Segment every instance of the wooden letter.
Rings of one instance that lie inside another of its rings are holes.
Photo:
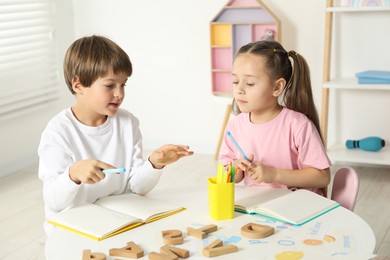
[[[238,251],[238,247],[234,245],[228,244],[230,245],[223,245],[223,242],[220,240],[216,240],[204,248],[202,252],[204,256],[209,257],[213,257],[222,255],[236,252]]]
[[[181,258],[188,258],[189,256],[189,251],[184,249],[179,248],[170,246],[164,246],[160,248],[160,253],[155,252],[151,252],[149,255],[149,260],[176,260],[180,257]]]
[[[179,230],[165,230],[167,231],[162,231],[163,240],[165,245],[172,245],[179,244],[183,244],[183,239],[182,232]]]
[[[269,226],[253,223],[248,223],[241,228],[241,234],[245,237],[249,238],[254,239],[264,238],[274,234],[274,228]]]
[[[91,250],[87,249],[86,249],[82,251],[84,252],[83,253],[82,260],[92,260],[90,259],[97,260],[106,260],[106,255],[102,253],[91,253]]]
[[[190,235],[199,238],[204,239],[208,233],[209,233],[217,231],[218,227],[215,225],[213,223],[202,228],[197,229],[191,228],[187,228],[188,235]]]
[[[144,252],[138,245],[131,241],[127,243],[127,246],[120,248],[111,248],[109,251],[110,256],[116,256],[132,258],[139,258],[144,256]]]
[[[188,258],[189,256],[189,252],[188,250],[176,247],[168,246],[164,246],[160,248],[160,253],[168,254],[172,254],[172,253],[181,258]]]
[[[177,260],[178,258],[177,256],[173,254],[171,256],[171,254],[169,255],[161,253],[153,252],[152,252],[147,256],[149,256],[148,260]]]

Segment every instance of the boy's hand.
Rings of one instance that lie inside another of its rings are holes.
[[[156,150],[150,155],[149,160],[154,168],[159,169],[163,168],[164,166],[174,162],[178,160],[183,157],[188,156],[193,154],[193,151],[188,151],[189,147],[185,145],[176,145],[168,144],[162,146]]]
[[[82,160],[75,163],[70,167],[69,171],[69,175],[72,181],[76,183],[77,184],[85,183],[86,184],[94,184],[99,182],[103,179],[104,179],[106,175],[102,172],[102,169],[108,169],[115,168],[115,167],[107,163],[96,160]]]

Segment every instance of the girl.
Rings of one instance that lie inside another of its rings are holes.
[[[293,51],[288,52],[276,41],[259,41],[242,46],[236,55],[234,62],[232,75],[233,81],[233,110],[238,115],[228,123],[226,128],[236,140],[248,157],[249,161],[243,158],[230,139],[225,135],[220,160],[225,165],[230,163],[238,169],[236,175],[235,182],[240,182],[244,179],[245,186],[259,185],[263,186],[311,189],[319,194],[323,193],[320,188],[325,188],[330,183],[330,163],[320,135],[318,115],[313,101],[309,71],[305,58]]]

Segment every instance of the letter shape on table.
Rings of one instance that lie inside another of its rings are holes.
[[[204,256],[209,257],[213,257],[222,255],[236,252],[238,251],[238,247],[234,245],[231,244],[227,245],[223,245],[223,241],[216,239],[218,240],[216,240],[204,248],[202,252]]]
[[[166,231],[162,231],[163,240],[165,245],[172,245],[179,244],[183,244],[183,239],[182,232],[179,230],[164,230]]]
[[[149,255],[149,260],[175,260],[179,258],[188,258],[189,256],[189,251],[181,248],[171,246],[167,246],[167,245],[160,248],[160,253],[152,252]]]
[[[109,251],[110,256],[115,256],[133,258],[139,258],[144,256],[144,251],[135,243],[131,241],[127,243],[127,246],[120,248],[111,248]]]
[[[218,228],[217,225],[213,224],[211,224],[201,228],[197,229],[191,228],[187,228],[188,235],[190,235],[199,238],[203,239],[205,238],[207,234],[212,232],[217,231]]]
[[[106,255],[103,253],[91,253],[91,250],[87,249],[86,249],[82,251],[84,252],[83,253],[82,260],[92,260],[90,259],[97,260],[106,260]]]
[[[273,234],[274,234],[274,228],[269,226],[259,224],[255,223],[248,223],[241,228],[241,234],[245,237],[253,239],[258,239],[267,237]]]

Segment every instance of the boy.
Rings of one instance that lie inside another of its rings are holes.
[[[64,110],[51,119],[42,134],[38,150],[39,158],[39,177],[43,182],[43,191],[46,219],[50,219],[56,214],[67,209],[108,196],[131,192],[143,195],[147,193],[157,184],[164,166],[174,162],[183,157],[193,155],[188,146],[180,145],[165,145],[152,152],[147,161],[142,159],[142,139],[138,119],[128,111],[120,108],[125,95],[125,86],[127,79],[132,73],[132,65],[128,56],[116,43],[102,36],[91,36],[78,39],[69,47],[64,60],[64,76],[69,89],[76,99],[75,104],[71,107]],[[116,167],[125,168],[125,173],[103,173],[103,169],[111,169]],[[45,224],[46,235],[50,233],[51,225]]]

